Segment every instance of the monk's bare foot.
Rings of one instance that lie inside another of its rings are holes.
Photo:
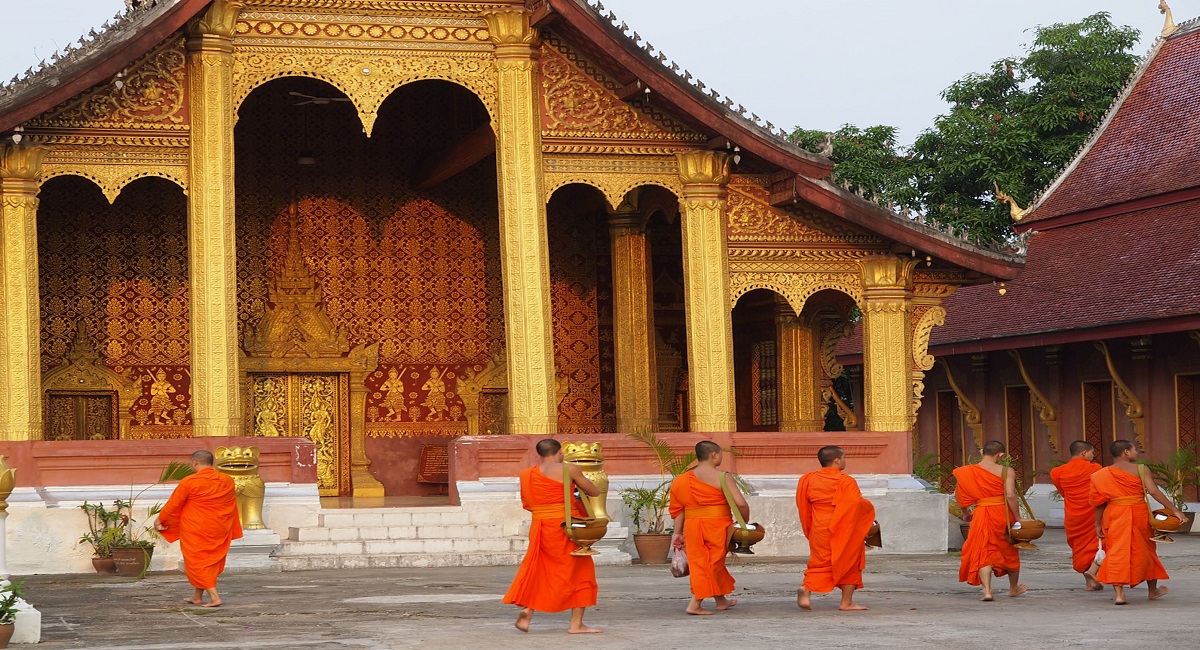
[[[186,598],[181,601],[184,604],[198,605],[202,605],[202,602],[190,598]]]
[[[514,624],[517,629],[523,632],[528,633],[532,617],[532,612],[524,610],[519,612]]]
[[[217,601],[213,601],[206,603],[200,606],[207,608],[214,608],[222,606],[222,601],[218,600]]]
[[[797,604],[799,608],[806,610],[811,610],[811,591],[807,589],[803,588],[798,591]]]
[[[839,610],[844,611],[867,611],[868,607],[852,603],[848,605],[839,605]]]
[[[1114,600],[1114,605],[1120,606],[1128,604],[1127,603],[1127,601],[1122,598],[1118,598]]]
[[[737,605],[738,600],[722,597],[718,597],[715,599],[716,605],[716,609],[719,611],[724,611]]]
[[[1102,584],[1090,573],[1083,573],[1086,584],[1085,591],[1102,591],[1104,588]]]
[[[702,616],[713,615],[714,612],[705,609],[698,604],[694,606],[690,605],[685,609],[686,613],[690,615],[698,615]]]
[[[1169,589],[1163,585],[1163,587],[1149,588],[1149,600],[1155,600],[1164,596],[1168,593]]]
[[[568,631],[569,634],[593,634],[602,633],[604,630],[589,627],[581,624],[578,628],[570,628]]]
[[[1010,588],[1008,595],[1011,597],[1016,597],[1022,595],[1028,591],[1028,587],[1023,584],[1019,584],[1014,587]]]

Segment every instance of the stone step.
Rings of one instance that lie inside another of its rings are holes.
[[[505,530],[505,526],[497,524],[451,524],[447,525],[433,524],[435,525],[399,526],[335,526],[293,527],[288,530],[288,541],[297,542],[422,539],[493,539],[514,535],[516,530]]]
[[[520,563],[524,552],[473,552],[455,553],[407,553],[380,555],[290,555],[278,557],[283,571],[339,569],[388,568],[424,568],[454,566],[514,566]]]
[[[484,522],[472,522],[470,514],[460,506],[435,506],[429,507],[395,508],[379,509],[333,510],[322,511],[318,516],[318,525],[324,527],[396,527],[434,525],[465,525]]]
[[[468,538],[444,539],[380,539],[336,541],[289,541],[284,543],[276,553],[278,559],[300,556],[344,556],[418,554],[491,553],[524,553],[528,540],[522,537],[504,537],[488,539]]]

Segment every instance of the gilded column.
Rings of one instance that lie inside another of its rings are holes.
[[[44,146],[9,142],[0,144],[0,283],[0,440],[17,441],[41,439],[40,316],[36,222],[40,165],[47,151]]]
[[[510,433],[545,434],[557,432],[557,405],[553,351],[549,265],[541,139],[541,125],[535,69],[540,38],[529,22],[529,14],[522,11],[501,11],[485,14],[495,51],[499,111],[495,122],[499,201],[501,265],[508,366],[509,429]]]
[[[652,273],[647,239],[636,207],[623,202],[609,220],[612,260],[614,317],[616,402],[616,431],[627,432],[656,429],[658,410],[656,347],[653,317]]]
[[[190,131],[188,231],[191,314],[191,357],[193,429],[194,436],[233,436],[242,434],[242,421],[239,417],[234,188],[233,46],[231,40],[241,1],[217,0],[203,13],[187,23],[187,64]]]
[[[734,394],[734,372],[727,244],[727,189],[732,160],[728,154],[710,151],[691,151],[677,154],[683,190],[680,203],[683,250],[685,313],[688,344],[690,421],[692,432],[731,432],[736,430],[736,412]]]
[[[818,334],[812,323],[807,323],[797,316],[791,306],[786,303],[779,305],[776,317],[778,336],[779,382],[779,431],[824,431],[823,406],[820,399],[820,389],[817,376]]]
[[[890,255],[876,255],[859,260],[864,296],[862,310],[864,317],[863,341],[864,359],[864,418],[866,431],[910,431],[913,391],[911,369],[911,333],[908,315],[911,307],[912,291],[912,272],[917,260]]]

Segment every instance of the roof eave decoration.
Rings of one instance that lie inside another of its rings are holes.
[[[110,79],[135,60],[148,52],[184,25],[186,21],[209,4],[212,0],[150,0],[118,14],[102,26],[68,45],[60,52],[53,53],[49,60],[0,86],[0,132],[6,132],[83,92]]]

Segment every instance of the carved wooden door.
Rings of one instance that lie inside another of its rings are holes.
[[[68,440],[106,440],[119,438],[118,415],[115,408],[116,396],[114,392],[99,391],[88,392],[49,391],[46,395],[47,428],[44,435],[45,440],[61,441]]]
[[[251,377],[251,423],[253,435],[268,437],[292,436],[309,438],[316,445],[318,485],[321,496],[347,496],[351,494],[350,474],[349,393],[348,374],[255,374]]]

